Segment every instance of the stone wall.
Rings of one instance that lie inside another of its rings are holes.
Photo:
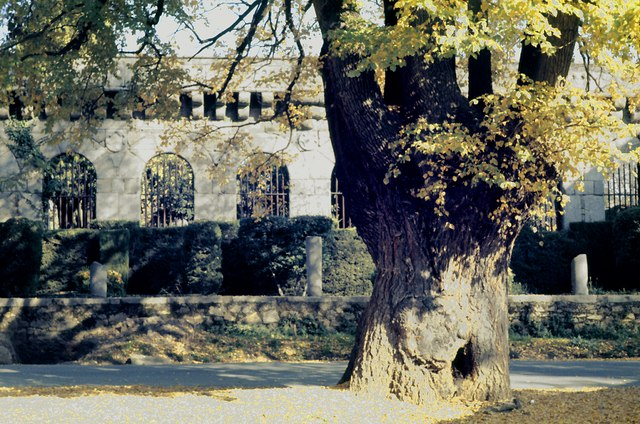
[[[610,330],[617,328],[624,328],[634,331],[640,330],[640,295],[535,295],[517,295],[510,297],[509,312],[511,328],[515,333],[532,335],[543,334],[565,334],[569,335],[589,328],[593,329]]]
[[[368,301],[368,297],[322,297],[187,296],[183,297],[133,297],[100,299],[88,298],[0,299],[0,334],[5,333],[12,342],[19,362],[30,363],[72,361],[78,359],[101,340],[96,335],[102,329],[115,329],[119,335],[130,335],[153,332],[160,334],[207,330],[213,327],[233,324],[277,326],[289,323],[315,323],[330,331],[354,332],[357,321]]]
[[[237,200],[236,175],[243,158],[237,157],[236,167],[225,168],[222,175],[211,178],[212,160],[219,160],[221,153],[217,151],[215,140],[202,147],[182,146],[172,142],[164,143],[162,137],[170,127],[165,123],[154,121],[132,120],[127,121],[104,120],[96,130],[95,139],[78,145],[66,142],[54,145],[48,144],[41,147],[47,161],[70,150],[86,157],[95,168],[97,176],[96,205],[96,219],[101,220],[116,220],[139,221],[141,214],[141,190],[143,173],[148,160],[161,153],[175,153],[187,161],[193,170],[195,195],[194,220],[230,221],[236,219],[236,204]],[[234,127],[231,122],[223,122],[222,134],[244,138],[249,145],[265,152],[285,152],[290,159],[287,164],[290,180],[290,216],[331,214],[331,174],[335,163],[325,120],[309,119],[305,127],[290,133],[281,130],[278,123],[270,122],[254,123],[243,128]],[[22,192],[23,198],[12,191],[0,192],[0,222],[19,215],[37,220],[41,203],[42,174],[35,174],[30,177]],[[19,171],[17,163],[5,144],[3,123],[0,123],[0,179],[17,175]],[[39,123],[34,130],[36,139],[44,137],[43,124]]]
[[[298,82],[299,92],[294,93],[295,101],[307,107],[308,117],[293,133],[281,130],[280,123],[262,120],[272,115],[278,96],[287,89],[286,79],[277,76],[291,74],[293,62],[288,60],[256,61],[248,65],[243,78],[238,77],[236,101],[228,103],[216,100],[213,116],[204,112],[205,93],[196,89],[182,94],[191,98],[192,107],[190,124],[195,128],[212,125],[219,137],[207,141],[202,149],[195,148],[193,143],[177,143],[172,139],[163,139],[172,127],[171,122],[157,121],[148,116],[145,120],[133,119],[132,110],[122,111],[111,118],[104,117],[96,121],[91,138],[78,143],[43,144],[43,153],[47,159],[71,150],[83,155],[95,166],[97,175],[97,220],[140,220],[141,177],[146,163],[158,153],[177,153],[189,162],[195,173],[195,220],[229,221],[235,219],[237,197],[235,179],[237,169],[232,166],[224,170],[228,184],[221,184],[209,178],[212,163],[220,159],[221,152],[215,148],[218,143],[234,138],[266,152],[285,151],[292,159],[288,166],[290,178],[290,215],[331,215],[331,175],[334,163],[321,90],[322,84],[317,72],[305,72],[302,80]],[[565,209],[564,226],[581,221],[591,222],[605,220],[605,186],[604,176],[594,170],[584,169],[584,191],[575,190],[575,181],[564,182],[564,190],[573,199]],[[42,178],[35,176],[15,190],[0,191],[0,222],[19,215],[37,220],[40,214]],[[224,67],[223,59],[194,59],[184,63],[186,70],[197,79],[215,80]],[[6,145],[7,140],[0,122],[0,180],[19,174],[18,164]],[[109,85],[114,91],[124,86],[130,77],[131,59],[122,59],[118,73],[120,80],[112,80]],[[578,87],[584,87],[589,79],[582,64],[573,64],[568,79]],[[44,123],[35,121],[34,135],[37,140],[45,140]],[[9,118],[7,105],[0,104],[0,121]],[[609,77],[596,71],[600,79],[599,86],[608,85]],[[640,111],[627,117],[633,123],[640,122]],[[622,101],[614,114],[622,119],[624,106]],[[260,103],[252,105],[251,97],[260,94]],[[244,158],[237,156],[235,163],[239,165]],[[619,140],[617,144],[624,145],[631,140]],[[176,118],[181,114],[176,109]]]
[[[142,332],[179,332],[186,327],[200,331],[227,324],[264,325],[273,327],[291,322],[316,324],[330,331],[354,332],[357,321],[368,302],[368,297],[255,297],[189,296],[185,297],[131,297],[98,299],[92,298],[0,299],[0,331],[10,339],[21,362],[30,363],[71,361],[79,358],[97,343],[94,335],[102,329],[110,329],[125,337]],[[592,296],[527,296],[510,296],[509,311],[512,329],[520,333],[529,331],[553,333],[556,329],[577,330],[590,326],[604,330],[623,327],[637,332],[640,327],[640,295]]]

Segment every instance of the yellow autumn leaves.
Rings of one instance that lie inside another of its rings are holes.
[[[615,168],[617,161],[637,159],[637,152],[623,153],[611,143],[615,140],[634,135],[634,129],[613,116],[611,100],[565,85],[555,88],[539,83],[516,87],[500,95],[489,95],[482,98],[485,115],[480,131],[472,132],[461,124],[453,122],[430,123],[423,118],[405,128],[393,146],[397,160],[388,174],[388,180],[399,175],[403,164],[415,160],[423,171],[424,185],[413,194],[433,203],[440,214],[447,215],[447,191],[454,187],[483,185],[501,190],[502,194],[492,215],[493,219],[503,219],[508,215],[520,220],[532,217],[543,218],[551,209],[549,203],[567,201],[557,186],[559,181],[575,180],[580,181],[587,166],[603,171]],[[538,206],[522,210],[525,200]]]

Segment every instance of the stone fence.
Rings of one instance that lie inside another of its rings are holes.
[[[111,329],[124,339],[134,334],[157,332],[205,331],[227,325],[264,325],[273,327],[287,325],[312,326],[323,331],[354,332],[357,321],[368,302],[368,297],[259,297],[187,296],[181,297],[66,298],[0,299],[0,331],[15,350],[14,354],[18,361],[28,363],[71,361],[79,358],[96,344],[105,342],[95,335]],[[566,333],[590,327],[604,329],[625,327],[636,332],[640,326],[640,295],[590,296],[527,296],[510,296],[509,312],[512,330],[521,334],[555,334],[560,329]]]

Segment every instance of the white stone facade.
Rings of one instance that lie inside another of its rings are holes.
[[[176,153],[189,162],[194,172],[194,208],[195,220],[231,221],[236,219],[236,206],[237,198],[235,178],[238,168],[224,170],[230,183],[222,184],[215,178],[211,178],[209,170],[211,163],[189,148],[176,149],[163,144],[161,138],[165,128],[162,123],[140,120],[124,121],[104,121],[94,140],[88,141],[76,146],[66,143],[55,145],[46,145],[41,149],[47,160],[71,150],[86,157],[95,166],[97,177],[96,220],[140,220],[142,176],[147,162],[157,154],[169,152]],[[334,158],[325,121],[315,121],[311,129],[304,131],[294,131],[292,135],[277,129],[274,123],[260,123],[251,127],[250,134],[253,144],[268,152],[279,150],[288,145],[284,150],[292,158],[287,164],[290,180],[290,216],[309,215],[330,215],[330,181]],[[38,211],[24,199],[15,202],[17,197],[5,192],[0,194],[0,221],[17,216],[37,218]],[[0,177],[13,175],[18,171],[18,164],[3,144],[0,148]],[[27,196],[36,206],[40,204],[38,194],[42,186],[42,177],[32,176],[25,191],[33,193]],[[216,155],[216,151],[210,150],[212,156]]]
[[[237,168],[223,169],[229,183],[223,184],[209,176],[210,159],[218,156],[213,143],[204,149],[205,156],[191,148],[182,146],[178,152],[171,142],[163,144],[162,135],[166,133],[167,123],[151,120],[128,119],[121,113],[119,119],[104,119],[91,139],[75,145],[67,143],[43,146],[42,153],[49,159],[71,150],[83,155],[95,166],[97,175],[96,220],[140,220],[142,176],[146,163],[158,153],[173,152],[187,160],[193,169],[195,194],[194,205],[195,220],[231,221],[236,219],[237,188],[235,175],[242,159],[238,158]],[[331,214],[331,178],[334,162],[320,89],[319,78],[311,76],[306,79],[306,90],[297,97],[309,109],[310,117],[294,132],[283,131],[276,122],[255,122],[256,118],[268,116],[278,95],[286,88],[273,76],[279,72],[287,72],[287,62],[276,62],[247,73],[247,79],[237,85],[237,103],[232,107],[236,115],[233,122],[227,116],[229,106],[217,100],[215,106],[216,123],[231,132],[241,127],[239,137],[249,137],[253,145],[266,152],[273,152],[283,149],[292,159],[287,165],[290,181],[290,216]],[[575,221],[593,222],[605,220],[605,182],[603,176],[592,169],[585,172],[584,191],[575,191],[572,183],[566,183],[563,187],[572,200],[565,210],[564,227]],[[22,192],[18,197],[8,189],[0,193],[0,222],[19,215],[36,219],[41,211],[39,193],[42,189],[42,176],[30,176],[27,185],[15,190]],[[0,105],[0,154],[0,180],[19,171],[18,164],[6,146],[2,120],[7,118],[7,108]],[[192,125],[200,125],[206,118],[205,101],[203,92],[192,91],[188,93],[192,100]],[[197,60],[189,63],[190,70],[197,74],[214,72],[206,64],[211,62]],[[578,84],[587,77],[577,67],[570,78]],[[252,93],[260,93],[262,100],[258,110],[251,105]],[[36,138],[43,136],[41,123],[34,130]],[[120,74],[126,79],[127,72],[124,64]]]

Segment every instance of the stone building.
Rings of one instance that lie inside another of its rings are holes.
[[[44,217],[50,228],[83,227],[93,220],[120,220],[139,221],[143,225],[165,225],[180,224],[193,220],[232,221],[252,211],[244,192],[253,184],[237,176],[241,157],[230,167],[225,167],[226,182],[210,178],[210,167],[219,155],[213,142],[203,149],[166,140],[169,123],[150,119],[130,111],[120,111],[103,118],[91,138],[77,143],[66,142],[41,147],[42,153],[53,166],[51,175],[33,174],[20,186],[2,185],[0,193],[0,222],[19,215],[37,219]],[[275,167],[266,178],[267,205],[275,215],[335,215],[346,225],[341,197],[333,174],[334,162],[323,104],[320,81],[317,75],[309,77],[296,101],[308,107],[308,118],[293,132],[283,131],[278,123],[260,119],[270,115],[279,96],[286,88],[274,74],[290,71],[288,62],[274,60],[254,65],[235,89],[234,101],[227,103],[204,92],[192,91],[183,93],[176,115],[190,118],[190,125],[200,125],[206,121],[220,127],[223,134],[246,138],[251,145],[265,152],[285,152],[289,158],[285,166]],[[606,209],[637,204],[637,178],[628,167],[608,182],[597,171],[585,169],[585,191],[577,192],[569,181],[564,188],[572,199],[565,211],[562,226],[577,221],[604,221]],[[19,163],[9,149],[4,131],[0,130],[0,181],[20,171]],[[189,61],[190,71],[201,76],[210,73],[212,58]],[[570,75],[574,83],[586,83],[586,72],[577,65]],[[0,126],[14,112],[9,105],[0,105]],[[43,126],[40,122],[34,129],[35,138],[42,137]],[[126,60],[122,60],[121,79],[127,79]],[[113,92],[123,85],[119,81],[112,81]],[[166,191],[180,194],[167,200]],[[638,120],[639,116],[624,116],[627,119]],[[617,113],[623,118],[624,104]]]

